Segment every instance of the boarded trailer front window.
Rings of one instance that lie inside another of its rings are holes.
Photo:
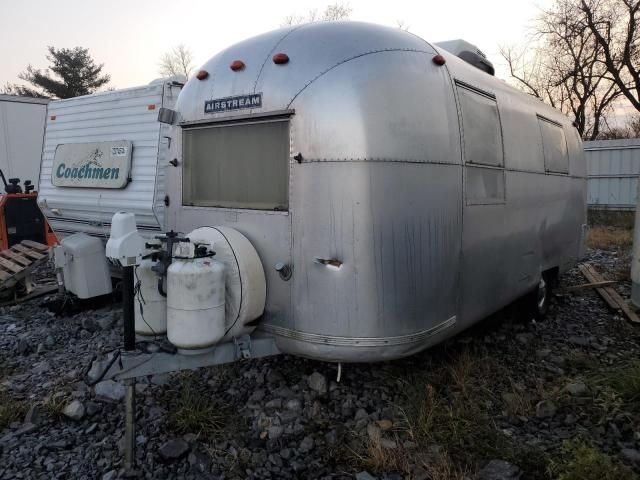
[[[281,120],[184,129],[183,142],[184,169],[183,174],[183,205],[283,211],[288,210],[288,183],[289,127],[288,119]]]
[[[569,165],[566,138],[562,126],[543,117],[538,116],[538,122],[541,132],[546,172],[559,173],[569,173]]]

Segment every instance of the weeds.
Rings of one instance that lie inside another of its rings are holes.
[[[599,360],[595,357],[578,350],[574,350],[569,353],[565,359],[565,365],[578,371],[583,371],[596,370],[599,366]]]
[[[614,372],[607,378],[606,383],[618,394],[626,400],[632,402],[640,397],[640,361],[636,360],[628,366]]]
[[[14,399],[6,391],[0,391],[0,431],[7,427],[13,422],[20,421],[28,411],[28,405],[23,401]]]
[[[464,350],[451,361],[428,365],[422,374],[407,374],[404,386],[404,397],[399,408],[406,432],[422,452],[434,445],[446,446],[448,452],[433,474],[426,478],[463,478],[466,472],[472,472],[496,456],[513,462],[524,468],[529,467],[529,471],[540,472],[539,476],[544,477],[548,462],[545,454],[533,447],[522,445],[512,440],[497,427],[493,420],[491,409],[502,405],[497,396],[488,388],[489,380],[504,373],[501,367],[469,350]],[[510,382],[513,402],[507,408],[517,415],[525,415],[531,408],[528,398],[506,377],[504,383]],[[434,462],[429,462],[425,468]]]
[[[563,456],[566,460],[555,464],[553,468],[559,480],[634,480],[638,477],[618,462],[614,462],[611,458],[602,452],[582,443],[574,441],[568,441],[563,444]]]
[[[531,401],[530,400],[523,389],[516,385],[510,378],[511,387],[511,391],[503,395],[503,399],[505,403],[506,411],[510,416],[528,416],[532,409]]]
[[[405,474],[409,474],[410,470],[409,453],[399,445],[394,448],[389,448],[383,444],[381,436],[367,439],[366,447],[366,451],[364,455],[358,455],[361,462],[366,467],[378,472],[388,472],[393,471]]]
[[[53,419],[57,419],[62,418],[65,405],[65,399],[61,396],[57,398],[53,394],[44,404],[44,409],[48,416]]]
[[[602,227],[591,227],[587,233],[586,244],[589,248],[607,250],[621,248],[626,248],[632,246],[632,231],[630,230]]]
[[[169,424],[172,429],[180,434],[191,433],[195,433],[206,439],[213,439],[219,436],[225,430],[225,419],[228,414],[225,407],[215,401],[213,395],[207,395],[197,391],[191,382],[187,382],[181,392],[176,405],[172,407],[172,412],[169,419]]]

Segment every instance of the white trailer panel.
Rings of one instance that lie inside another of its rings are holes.
[[[41,173],[40,203],[54,231],[61,236],[81,232],[108,238],[111,218],[116,211],[125,210],[134,213],[140,230],[149,234],[160,231],[164,223],[164,176],[167,163],[168,127],[158,122],[157,118],[160,107],[172,108],[182,87],[181,83],[168,79],[153,81],[149,85],[55,101],[49,104]],[[130,181],[121,189],[101,188],[93,182],[85,187],[77,186],[55,186],[51,176],[57,174],[53,167],[57,148],[61,145],[101,143],[131,141],[132,149]]]
[[[30,179],[37,190],[41,158],[48,99],[44,99],[9,95],[0,95],[0,166],[6,178],[18,178],[23,182]]]

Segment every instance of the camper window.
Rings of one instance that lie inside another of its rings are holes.
[[[502,136],[497,103],[495,97],[489,93],[481,91],[461,82],[457,82],[457,88],[462,114],[465,160],[469,163],[502,167],[504,163]]]
[[[285,119],[239,124],[231,124],[184,129],[183,141],[184,170],[183,175],[183,205],[269,210],[288,210],[288,200],[289,122]]]
[[[545,171],[555,173],[569,173],[569,167],[567,146],[565,134],[561,126],[543,117],[538,116],[538,122],[542,138],[543,150],[545,162]]]
[[[489,204],[504,203],[505,197],[504,170],[497,168],[490,168],[469,166],[465,168],[466,174],[466,189],[465,187],[466,203],[469,205],[482,205]]]

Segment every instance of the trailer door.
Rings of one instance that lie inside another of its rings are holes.
[[[497,100],[494,94],[457,80],[456,86],[462,121],[464,164],[464,204],[462,250],[462,295],[461,316],[466,325],[495,311],[504,304],[504,294],[510,290],[506,286],[506,264],[504,260],[506,200],[503,139]]]

